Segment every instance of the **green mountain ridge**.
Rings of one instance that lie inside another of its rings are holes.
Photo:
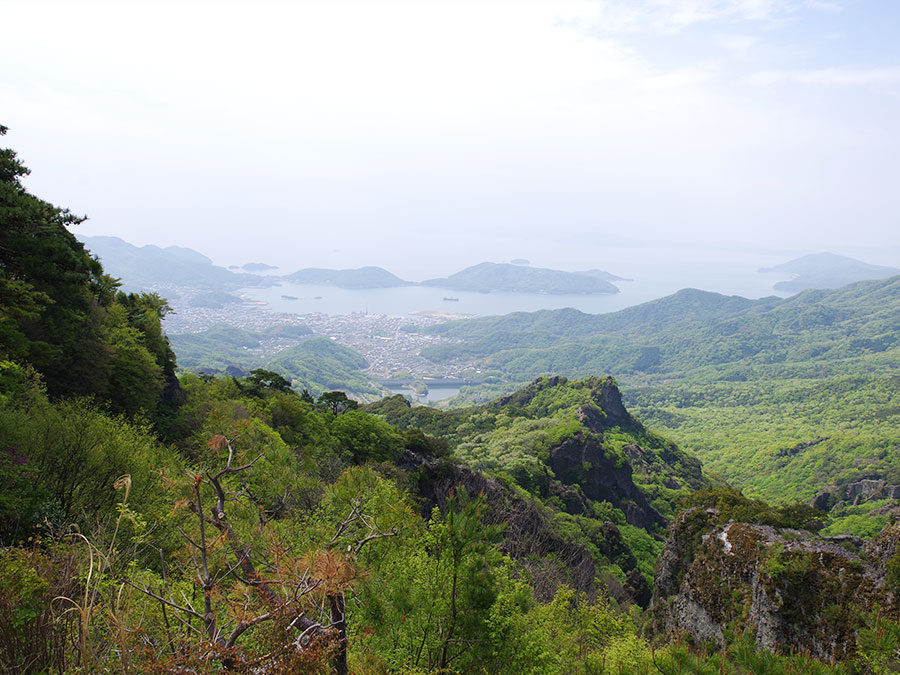
[[[247,376],[175,375],[175,357],[160,326],[168,304],[156,294],[126,294],[67,229],[80,220],[26,192],[19,178],[28,172],[9,149],[0,151],[0,668],[9,673],[177,672],[336,673],[596,675],[677,673],[878,675],[895,671],[900,632],[900,527],[891,524],[869,540],[817,536],[828,517],[804,504],[769,505],[712,483],[696,458],[631,414],[613,377],[544,377],[479,406],[441,411],[394,396],[362,408],[339,391],[297,393],[279,373],[257,368]],[[853,326],[885,331],[897,325],[891,302],[897,291],[884,285],[835,295],[809,294],[794,306],[811,308],[808,317],[749,310],[732,299],[683,292],[676,302],[723,313],[712,334],[727,337],[757,316],[782,333],[833,326],[840,337]],[[237,354],[269,339],[293,343],[274,358],[308,365],[294,377],[339,378],[367,364],[359,355],[296,325],[257,333],[218,327],[185,343],[198,352],[226,343]],[[888,401],[897,381],[877,378],[897,364],[868,337],[851,377],[813,381],[821,395],[854,397],[871,377]],[[831,441],[818,437],[777,453],[788,462]],[[859,312],[854,303],[874,295],[885,305],[875,319]],[[773,395],[787,404],[793,393],[775,381]],[[727,396],[743,393],[728,387],[755,382],[717,381]],[[712,387],[708,384],[682,394],[686,404]],[[690,362],[676,330],[671,341],[683,361]],[[879,497],[887,484],[854,484]],[[881,412],[867,394],[860,411]],[[631,332],[651,320],[638,311]],[[547,326],[539,339],[565,337]]]
[[[808,290],[790,298],[746,299],[687,289],[665,298],[606,315],[587,315],[569,309],[450,322],[430,329],[460,342],[427,347],[422,354],[439,363],[463,362],[480,368],[507,383],[468,391],[466,400],[485,400],[549,372],[577,378],[593,372],[612,372],[624,386],[626,400],[647,421],[696,454],[710,470],[753,494],[778,501],[789,494],[810,500],[818,489],[863,478],[886,479],[896,472],[900,402],[895,384],[900,358],[900,277],[860,282],[836,290]],[[887,515],[873,516],[866,526],[864,512],[847,510],[848,526],[871,532],[887,521]],[[823,436],[826,442],[804,445]]]
[[[182,369],[207,372],[228,372],[236,367],[244,373],[260,368],[275,371],[289,380],[298,391],[306,389],[316,395],[332,390],[345,390],[356,396],[370,400],[383,392],[383,388],[362,372],[369,365],[361,354],[324,337],[315,336],[308,327],[301,325],[278,325],[262,331],[250,331],[222,324],[197,333],[175,334],[170,339]],[[273,356],[267,355],[261,343],[276,340],[284,346]]]

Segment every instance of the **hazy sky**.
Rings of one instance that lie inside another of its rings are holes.
[[[587,252],[620,245],[711,242],[717,246],[742,245],[777,254],[832,250],[900,266],[900,1],[888,0],[602,0],[595,2],[429,2],[226,2],[54,2],[0,0],[0,122],[11,128],[4,140],[33,169],[27,185],[38,195],[90,217],[81,233],[116,235],[134,243],[178,244],[198,249],[223,264],[261,260],[289,267],[381,264],[408,276],[436,258],[434,277],[475,262],[523,257],[576,269]]]

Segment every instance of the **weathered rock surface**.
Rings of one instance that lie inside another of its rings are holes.
[[[896,553],[900,538],[900,529],[885,534],[865,559],[836,542],[799,530],[780,530],[767,526],[735,522],[721,523],[717,510],[694,508],[683,512],[670,524],[669,535],[657,565],[655,587],[651,608],[655,627],[670,634],[686,633],[696,640],[724,645],[724,632],[728,627],[750,631],[759,647],[780,651],[801,650],[825,660],[846,658],[854,652],[859,614],[877,605],[896,615],[897,600],[885,585],[884,562]]]
[[[817,493],[810,502],[812,506],[826,512],[840,505],[858,505],[865,502],[885,499],[900,500],[900,485],[889,484],[885,480],[875,479],[866,479],[840,486],[834,485],[825,488]]]
[[[564,484],[578,484],[587,498],[597,501],[606,501],[621,509],[629,523],[638,527],[649,528],[654,525],[664,525],[666,521],[647,501],[644,495],[632,479],[632,469],[628,461],[619,461],[608,455],[599,439],[594,435],[580,433],[566,439],[559,445],[551,450],[548,463],[557,478]]]
[[[422,515],[428,518],[435,506],[443,512],[451,495],[462,485],[470,495],[484,494],[487,510],[485,517],[487,524],[504,525],[502,549],[512,558],[520,563],[532,576],[536,592],[543,601],[551,599],[558,585],[564,583],[578,590],[593,594],[598,570],[593,557],[585,546],[564,539],[554,528],[550,511],[533,498],[526,498],[500,481],[448,460],[429,458],[407,450],[397,465],[416,479],[412,490],[419,495]],[[635,558],[618,529],[613,523],[605,522],[590,542],[602,556],[620,566],[626,573],[637,572]],[[643,586],[632,576],[632,584],[625,587],[629,600],[646,607],[649,602],[649,588],[642,576]]]

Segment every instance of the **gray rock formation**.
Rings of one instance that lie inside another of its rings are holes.
[[[655,588],[650,610],[656,627],[670,634],[686,633],[698,641],[711,641],[724,645],[723,631],[728,626],[749,631],[759,647],[779,651],[803,650],[822,660],[846,658],[854,653],[859,616],[876,605],[896,615],[898,610],[896,599],[885,583],[884,563],[896,553],[900,539],[900,530],[888,528],[864,558],[841,545],[849,543],[815,536],[808,532],[731,521],[722,523],[716,510],[693,508],[681,513],[671,524],[665,546],[657,565]]]

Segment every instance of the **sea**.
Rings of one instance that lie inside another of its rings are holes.
[[[407,316],[424,314],[478,316],[504,315],[513,312],[531,312],[546,309],[574,308],[586,313],[608,313],[669,295],[683,288],[693,288],[755,299],[771,295],[788,296],[773,290],[773,283],[789,278],[783,274],[761,273],[758,269],[785,262],[785,255],[714,250],[629,248],[605,251],[604,259],[589,265],[629,279],[613,282],[620,293],[590,295],[493,292],[482,293],[421,286],[408,286],[378,289],[347,289],[322,285],[302,285],[281,281],[269,288],[244,288],[239,292],[245,299],[265,305],[274,311],[301,314],[320,313],[334,315],[361,313]],[[588,265],[583,263],[568,270],[588,269]],[[286,274],[295,270],[276,270],[274,274]],[[562,264],[553,269],[567,269]]]
[[[631,247],[598,251],[582,250],[579,256],[557,256],[540,266],[573,271],[598,268],[628,279],[613,282],[619,293],[590,295],[493,292],[481,293],[422,286],[354,290],[322,285],[302,285],[281,281],[268,288],[253,287],[240,290],[242,297],[282,313],[344,315],[362,313],[412,317],[424,315],[452,318],[492,316],[518,312],[572,308],[591,314],[612,312],[670,295],[686,287],[754,299],[769,296],[786,297],[790,294],[773,291],[773,284],[790,276],[774,273],[762,273],[758,269],[782,263],[789,259],[786,255],[761,252],[706,249]],[[426,260],[418,259],[415,267],[422,279],[445,276],[462,268],[450,269],[444,260],[429,267]],[[431,387],[426,395],[415,398],[421,403],[435,403],[459,394],[459,386]],[[412,396],[410,389],[398,387],[391,392]],[[295,269],[272,271],[273,276],[290,273]],[[382,265],[403,278],[402,270]]]

